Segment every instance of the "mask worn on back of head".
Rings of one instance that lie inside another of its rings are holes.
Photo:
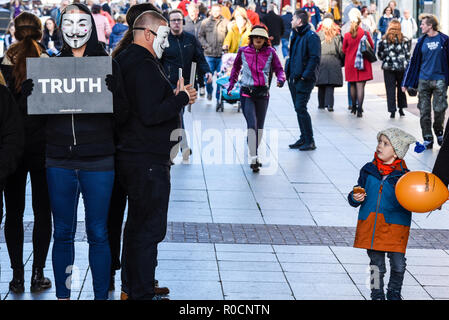
[[[161,58],[165,49],[169,47],[168,37],[170,30],[171,29],[167,26],[159,26],[158,30],[157,31],[157,35],[154,40],[153,43],[153,48],[158,59],[162,59]]]
[[[77,13],[73,14],[64,14],[62,18],[62,24],[61,22],[63,37],[66,43],[72,48],[76,49],[81,47],[86,44],[90,37],[92,32],[92,20],[90,15],[85,13]]]

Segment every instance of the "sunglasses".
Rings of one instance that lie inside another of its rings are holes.
[[[157,32],[156,34],[154,31],[147,27],[146,28],[144,27],[134,27],[133,30],[145,30],[143,31],[148,30],[155,36],[157,36]]]

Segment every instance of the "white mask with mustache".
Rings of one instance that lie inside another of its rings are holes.
[[[62,20],[61,27],[64,39],[67,44],[72,48],[76,49],[82,47],[89,39],[91,35],[92,31],[92,20],[89,14],[81,13],[76,13],[74,14],[64,14]]]
[[[157,35],[153,42],[153,48],[158,59],[162,59],[161,58],[165,49],[169,47],[168,34],[169,36],[170,28],[167,26],[159,26],[158,30],[157,31]]]

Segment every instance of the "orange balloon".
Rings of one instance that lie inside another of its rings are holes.
[[[448,189],[438,177],[430,172],[422,171],[411,171],[400,178],[396,184],[395,191],[396,196],[400,204],[406,209],[412,212],[423,213],[432,211],[438,208],[449,199],[449,193]]]

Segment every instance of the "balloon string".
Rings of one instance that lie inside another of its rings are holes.
[[[431,212],[432,214],[433,212],[432,210],[426,217],[426,219],[430,216]]]

